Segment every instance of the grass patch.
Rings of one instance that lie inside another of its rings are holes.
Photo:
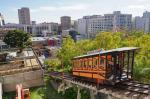
[[[31,88],[30,91],[30,99],[42,99],[43,95],[44,95],[44,91],[43,87],[37,87],[35,88]]]
[[[62,95],[57,92],[52,86],[50,83],[50,81],[47,81],[46,84],[46,99],[64,99]]]
[[[45,82],[46,86],[45,86],[30,88],[30,99],[76,99],[77,97],[77,89],[76,87],[72,87],[68,89],[64,92],[62,92],[58,93],[57,90],[54,89],[50,82],[53,80],[55,80],[49,77],[45,77]],[[4,95],[3,99],[15,99],[16,93],[17,92],[11,92],[9,93],[4,93]],[[89,98],[89,94],[88,92],[84,90],[85,91],[81,91],[81,93],[82,99],[91,99]],[[55,81],[58,82],[60,81]]]
[[[45,98],[42,98],[44,93],[44,91],[43,87],[36,87],[34,88],[30,88],[30,99],[43,99]],[[16,92],[10,92],[8,93],[4,93],[3,95],[3,99],[15,99],[16,95]]]
[[[8,93],[4,93],[3,95],[3,99],[15,99],[16,95],[16,92],[10,92]]]

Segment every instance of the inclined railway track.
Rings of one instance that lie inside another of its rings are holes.
[[[135,81],[129,81],[127,82],[119,83],[114,86],[106,85],[99,85],[99,89],[103,89],[104,88],[108,89],[123,90],[127,91],[127,92],[139,94],[150,95],[150,84],[145,84]],[[77,77],[75,77],[72,75],[68,73],[56,72],[52,72],[48,74],[51,76],[58,77],[59,79],[63,79],[71,81],[77,83],[75,84],[81,83],[79,84],[84,84],[84,85],[89,87],[90,86],[92,88],[97,88],[97,84],[93,82],[86,81]]]
[[[144,94],[150,95],[150,84],[146,84],[135,81],[128,81],[130,82],[126,82],[121,85],[126,89],[130,91],[139,93]]]

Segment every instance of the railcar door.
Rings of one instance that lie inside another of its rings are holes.
[[[123,60],[121,61],[123,61],[122,64],[122,78],[131,79],[132,79],[133,75],[133,70],[134,62],[134,58],[135,50],[131,50],[123,52],[124,54]]]
[[[132,79],[133,73],[134,58],[134,50],[130,50],[128,51],[124,51],[116,53],[115,57],[113,58],[115,59],[114,63],[115,69],[114,67],[115,80],[116,82],[128,80]]]
[[[105,63],[106,73],[106,77],[108,80],[108,81],[112,82],[116,82],[118,79],[120,81],[122,77],[122,73],[123,69],[122,70],[123,64],[123,60],[124,56],[123,53],[113,52],[114,53],[106,54],[105,57]]]
[[[116,54],[114,53],[110,53],[112,54],[106,54],[105,57],[105,65],[106,73],[106,77],[109,82],[113,82],[115,78],[115,74],[116,68],[115,69],[116,59]]]

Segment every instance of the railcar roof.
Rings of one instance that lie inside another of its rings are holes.
[[[92,56],[98,55],[102,55],[116,52],[122,52],[126,51],[135,50],[139,49],[139,47],[121,47],[123,48],[119,48],[110,50],[102,51],[90,54],[83,55],[75,57],[72,59],[82,58]]]

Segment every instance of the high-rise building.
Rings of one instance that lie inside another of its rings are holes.
[[[32,25],[36,25],[36,21],[32,21],[31,23]]]
[[[138,30],[140,30],[146,33],[150,33],[150,12],[146,11],[144,12],[142,17],[138,16],[135,17],[133,21],[133,26],[132,24],[133,28],[133,29]]]
[[[137,30],[144,31],[144,22],[142,17],[138,16],[137,16],[133,18],[132,26],[132,30]]]
[[[132,15],[130,14],[121,14],[121,12],[120,11],[116,11],[112,14],[104,14],[104,16],[98,15],[89,16],[85,16],[81,19],[78,20],[78,31],[80,34],[84,34],[86,38],[87,36],[88,38],[92,37],[95,37],[98,32],[107,31],[117,31],[122,29],[131,30],[132,24],[131,19],[132,21]]]
[[[57,34],[58,30],[58,23],[52,23],[54,22],[49,23],[43,22],[45,23],[36,24],[33,28],[33,30],[34,28],[33,33],[37,33],[33,35],[40,36],[44,36],[48,34],[49,36],[52,35]]]
[[[90,16],[84,16],[83,18],[79,19],[78,18],[77,26],[77,30],[80,34],[81,36],[86,38],[89,37],[88,31],[88,27],[90,18]]]
[[[24,7],[20,9],[18,9],[18,10],[19,24],[24,24],[29,25],[30,23],[30,12],[29,8],[25,7]]]
[[[5,24],[5,23],[3,15],[0,13],[0,26],[6,25]]]
[[[71,28],[71,17],[67,16],[62,16],[61,19],[61,28],[62,30],[66,30]]]
[[[141,18],[143,18],[144,26],[144,32],[146,33],[150,33],[150,12],[146,11],[143,13],[143,17]]]
[[[54,23],[53,22],[49,23],[43,23],[31,25],[17,24],[12,23],[4,24],[6,25],[2,26],[2,29],[15,29],[22,30],[28,33],[32,34],[32,36],[44,36],[48,34],[49,36],[52,35],[57,34],[58,30],[58,23]]]
[[[8,23],[4,25],[0,28],[6,29],[10,30],[9,29],[11,30],[12,29],[22,30],[28,33],[32,34],[32,25],[28,25],[18,24],[12,23]]]
[[[112,13],[113,19],[113,30],[116,31],[119,29],[123,29],[130,30],[132,29],[132,14],[123,14],[119,11],[114,11],[113,15]]]
[[[78,25],[78,21],[76,20],[72,20],[71,23],[71,28],[72,28],[77,31],[78,26],[76,25]]]
[[[88,35],[89,33],[88,37],[95,37],[98,32],[107,31],[112,30],[113,26],[112,28],[112,21],[107,22],[107,18],[106,20],[105,16],[99,16],[92,18],[89,20],[88,31]]]

